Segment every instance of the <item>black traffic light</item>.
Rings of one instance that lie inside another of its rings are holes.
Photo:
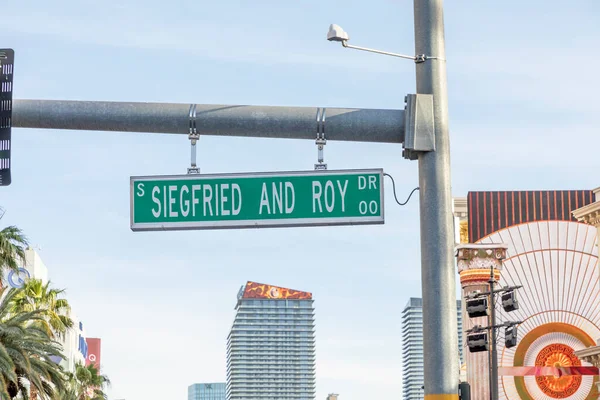
[[[8,186],[11,182],[11,156],[11,137],[13,78],[14,52],[12,49],[0,49],[0,186]]]
[[[518,326],[515,325],[508,327],[505,330],[505,347],[507,348],[511,348],[516,346],[517,344],[517,327]]]
[[[502,304],[503,307],[506,312],[510,312],[518,309],[519,305],[517,300],[516,293],[513,289],[502,294],[501,298]]]
[[[488,333],[484,331],[482,332],[478,332],[467,335],[467,345],[471,353],[487,351],[489,350]]]
[[[480,297],[472,299],[466,299],[466,310],[470,318],[474,318],[478,317],[487,316],[488,314],[488,302],[487,297]]]

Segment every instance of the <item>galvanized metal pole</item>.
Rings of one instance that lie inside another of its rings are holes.
[[[489,372],[490,376],[490,396],[492,400],[498,400],[498,365],[496,325],[496,318],[494,286],[495,282],[494,266],[492,263],[490,271],[489,289],[490,293],[489,297],[490,299],[489,303],[490,309],[491,324],[490,337],[491,353],[490,368]]]
[[[233,136],[316,140],[317,135],[317,114],[322,115],[323,108],[313,107],[292,107],[233,105],[220,105],[79,101],[39,100],[14,100],[13,111],[13,127],[28,128],[105,131],[189,134],[192,124],[199,135]],[[326,108],[326,120],[322,122],[326,140],[395,143],[402,143],[404,139],[404,110],[351,109],[347,108]]]
[[[488,376],[489,396],[489,400],[494,400],[493,392],[492,387],[493,389],[492,363],[493,365],[492,347],[488,345]],[[488,327],[493,327],[494,323],[492,319],[491,312],[488,312]],[[491,338],[491,331],[488,331],[488,339]],[[489,307],[491,300],[488,303],[488,307]],[[491,268],[493,272],[493,265]]]
[[[435,139],[435,151],[419,154],[419,183],[420,191],[422,282],[424,338],[424,364],[425,400],[458,400],[458,385],[459,381],[455,275],[454,256],[454,239],[452,211],[447,91],[443,10],[443,0],[414,0],[415,36],[415,45],[416,55],[425,55],[431,58],[416,64],[416,74],[417,94],[432,94],[434,103]]]

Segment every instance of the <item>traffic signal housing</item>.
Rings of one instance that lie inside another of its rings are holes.
[[[506,292],[501,295],[501,300],[503,308],[506,312],[510,312],[519,309],[519,304],[517,300],[516,293],[514,290],[511,290]]]
[[[470,318],[474,318],[478,317],[487,316],[488,314],[488,302],[487,297],[479,297],[475,298],[466,300],[466,310]]]
[[[517,344],[517,327],[518,326],[515,325],[508,327],[505,330],[505,347],[507,348],[511,348],[516,346]]]
[[[14,51],[11,49],[0,49],[0,186],[8,186],[11,182],[11,138],[12,116],[13,80]]]
[[[488,333],[485,331],[480,331],[467,335],[467,345],[471,353],[488,351],[489,347]]]

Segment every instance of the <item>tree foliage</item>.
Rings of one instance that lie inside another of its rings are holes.
[[[20,263],[24,262],[25,256],[25,250],[28,244],[28,240],[20,229],[14,226],[8,226],[0,231],[0,274],[4,275],[7,270],[17,271]]]
[[[6,288],[0,280],[0,400],[24,399],[59,400],[105,400],[107,397],[103,390],[110,384],[108,377],[104,375],[93,365],[88,366],[77,364],[74,372],[66,371],[52,359],[65,359],[61,342],[74,324],[70,317],[70,305],[64,297],[64,290],[52,288],[50,282],[44,284],[41,280],[31,279],[25,282],[22,288]],[[28,245],[27,239],[21,230],[13,225],[0,230],[0,276],[4,277],[7,271],[16,271],[25,262],[25,251]]]

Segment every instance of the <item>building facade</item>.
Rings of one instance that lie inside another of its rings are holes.
[[[402,331],[403,397],[404,400],[418,400],[423,399],[424,395],[423,386],[424,385],[423,364],[423,304],[421,298],[410,298],[402,313]],[[457,303],[457,321],[461,366],[463,361],[463,350],[462,339],[463,335],[461,305],[460,299]]]
[[[457,264],[462,292],[462,297],[465,298],[475,292],[483,293],[489,290],[489,281],[493,272],[495,281],[499,281],[506,254],[507,246],[502,244],[465,244],[457,246]],[[490,362],[489,352],[485,351],[475,352],[465,351],[465,379],[470,385],[470,394],[472,399],[490,399],[490,378],[489,374]],[[488,315],[471,318],[464,307],[462,313],[465,324],[471,327],[476,326],[484,327],[491,325]],[[495,324],[501,324],[498,320]],[[465,347],[468,347],[465,340]]]
[[[188,387],[188,400],[226,400],[226,383],[196,383]]]
[[[597,371],[591,370],[588,362],[577,355],[595,344],[600,335],[600,292],[597,249],[598,231],[595,226],[572,216],[575,210],[593,208],[593,203],[599,200],[600,190],[566,190],[562,191],[523,191],[469,192],[466,198],[456,199],[454,203],[457,236],[462,243],[492,245],[506,244],[507,248],[499,278],[499,286],[523,285],[518,291],[520,309],[506,314],[501,305],[497,303],[497,321],[523,321],[518,327],[518,341],[516,346],[507,349],[504,340],[504,329],[500,329],[498,344],[499,382],[499,400],[596,399],[598,392],[595,384],[598,380]],[[474,381],[486,381],[486,368],[482,365],[469,366]],[[541,367],[562,369],[551,376]],[[465,329],[471,328],[475,321],[469,320],[465,322]]]
[[[17,271],[6,270],[3,278],[3,282],[6,286],[14,288],[19,288],[23,287],[26,280],[31,279],[35,279],[39,280],[45,285],[48,281],[48,270],[38,253],[33,248],[29,247],[25,249],[25,258],[23,263],[19,266]]]
[[[313,299],[311,293],[252,282],[248,282],[238,293],[235,319],[227,340],[227,375],[226,400],[311,400],[315,398],[315,347]]]
[[[594,203],[585,206],[573,211],[573,216],[580,222],[587,224],[596,228],[597,232],[597,240],[600,241],[600,186],[594,190]],[[596,338],[596,345],[576,351],[575,354],[578,358],[593,365],[598,369],[600,366],[600,338]],[[600,393],[600,386],[600,382],[595,382],[596,387],[596,391]],[[596,249],[600,258],[600,250],[598,244]],[[600,262],[598,266],[600,269]]]
[[[85,361],[88,355],[88,347],[85,336],[85,331],[83,323],[80,321],[75,313],[71,311],[69,316],[73,322],[73,326],[67,330],[64,336],[60,341],[63,348],[64,359],[53,360],[58,363],[69,372],[74,372],[77,364],[85,364]]]

